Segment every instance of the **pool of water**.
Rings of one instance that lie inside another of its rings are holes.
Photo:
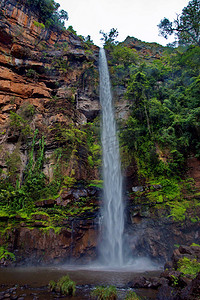
[[[128,289],[127,284],[136,277],[140,276],[151,277],[158,276],[161,271],[157,269],[156,270],[142,271],[136,271],[130,268],[114,269],[108,269],[97,266],[83,267],[85,266],[74,266],[64,265],[59,267],[20,267],[0,269],[0,281],[1,291],[6,288],[18,285],[18,290],[17,295],[20,296],[25,295],[24,299],[38,299],[56,299],[55,295],[46,292],[47,290],[46,286],[47,286],[50,280],[57,280],[61,277],[68,274],[72,280],[76,282],[77,288],[76,296],[72,297],[65,297],[61,299],[72,299],[76,300],[85,299],[90,299],[90,292],[95,286],[104,285],[113,285],[117,287],[119,299],[123,299]],[[156,291],[148,289],[140,289],[136,291],[138,294],[146,299],[156,299]],[[23,291],[19,294],[19,288]]]

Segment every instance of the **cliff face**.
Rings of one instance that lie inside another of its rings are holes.
[[[1,145],[3,145],[4,153],[13,151],[17,142],[21,139],[19,127],[13,131],[10,127],[10,113],[13,112],[18,114],[27,121],[32,131],[38,129],[41,134],[45,135],[46,145],[46,156],[50,157],[54,150],[59,146],[55,141],[55,134],[51,133],[55,131],[56,126],[68,127],[71,123],[78,126],[94,119],[99,114],[97,60],[98,54],[98,47],[92,46],[88,52],[86,45],[81,38],[67,31],[61,32],[55,32],[44,29],[38,21],[37,16],[16,1],[2,1],[0,5],[2,11],[0,23],[0,95],[1,111],[0,115],[1,135]],[[78,179],[88,179],[88,174],[86,169],[76,170],[79,174],[76,174]],[[50,161],[44,166],[46,174],[51,178],[52,174],[51,166],[52,162]],[[26,155],[23,150],[19,152],[24,165],[27,160]],[[6,167],[2,157],[1,167],[6,173]],[[24,138],[19,149],[25,147]],[[88,170],[92,173],[91,178],[96,176],[92,170]],[[32,108],[32,117],[29,113]],[[69,175],[71,170],[68,170]]]
[[[47,29],[39,22],[37,14],[15,0],[0,2],[0,134],[0,159],[1,181],[9,177],[10,182],[15,185],[17,177],[22,185],[24,181],[24,172],[30,160],[30,146],[33,142],[34,133],[38,132],[36,144],[33,155],[36,161],[39,144],[39,140],[44,139],[44,149],[43,166],[41,170],[45,175],[46,184],[56,180],[57,175],[67,179],[73,177],[73,181],[87,181],[99,179],[98,166],[89,164],[88,158],[91,154],[87,144],[86,133],[90,126],[86,122],[91,122],[98,116],[100,107],[98,93],[98,70],[97,66],[98,54],[98,47],[92,45],[88,46],[84,39],[69,31],[54,31]],[[47,252],[46,262],[51,261],[57,257],[61,258],[70,256],[79,257],[84,253],[92,256],[89,250],[94,248],[97,238],[93,231],[94,224],[86,220],[82,222],[78,221],[73,226],[73,219],[62,221],[53,224],[60,228],[56,235],[55,229],[41,231],[43,226],[38,220],[34,221],[30,229],[27,220],[19,217],[9,231],[9,224],[14,222],[8,217],[0,217],[1,227],[7,228],[5,232],[1,232],[0,244],[7,244],[10,250],[22,255],[23,259],[30,256],[30,260],[36,262],[45,256],[41,253]],[[55,199],[50,199],[37,205],[41,211],[45,207],[51,209],[54,205],[63,208],[70,202],[76,201],[80,197],[96,200],[96,191],[84,190],[78,188],[69,193],[68,185],[65,181],[65,188]],[[59,169],[55,175],[55,169],[59,164]],[[5,195],[1,194],[1,199],[5,200]],[[8,165],[11,158],[12,168]],[[63,153],[56,156],[59,151]]]

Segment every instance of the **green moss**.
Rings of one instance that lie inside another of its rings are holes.
[[[117,299],[117,291],[115,286],[109,286],[105,287],[103,286],[98,286],[91,292],[91,296],[93,297],[97,297],[97,299],[102,300],[113,300]]]
[[[91,180],[89,184],[89,186],[93,187],[92,186],[99,188],[103,188],[103,180]]]
[[[177,270],[181,272],[185,275],[187,274],[192,276],[194,278],[200,270],[200,263],[195,259],[192,260],[186,257],[184,257],[178,261],[178,266]]]
[[[45,216],[49,218],[50,218],[49,214],[47,212],[39,210],[36,211],[30,214],[30,217],[33,217],[37,215]]]
[[[189,246],[195,246],[200,247],[200,245],[195,243],[193,243]]]
[[[34,25],[37,27],[42,28],[40,29],[45,29],[45,25],[42,23],[36,22],[38,21],[33,21]]]
[[[40,228],[44,234],[48,234],[51,229],[54,230],[55,234],[59,234],[60,233],[62,228],[61,227],[47,226],[48,227]]]

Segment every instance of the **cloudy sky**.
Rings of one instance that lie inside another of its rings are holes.
[[[115,28],[119,31],[118,41],[123,41],[128,35],[147,42],[156,42],[165,45],[173,40],[171,39],[167,40],[158,36],[158,30],[157,26],[162,18],[166,17],[172,20],[176,18],[176,14],[180,14],[183,8],[188,4],[189,0],[55,0],[62,6],[59,8],[66,10],[69,16],[69,19],[66,23],[66,27],[72,25],[77,34],[85,36],[90,35],[95,44],[100,45],[100,40],[101,36],[98,31],[102,30],[105,32],[109,32],[111,28]]]

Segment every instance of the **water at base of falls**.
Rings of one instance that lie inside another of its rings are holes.
[[[116,134],[116,126],[113,109],[112,98],[109,74],[106,56],[104,49],[100,49],[99,58],[100,88],[100,101],[102,109],[102,129],[101,138],[103,154],[103,162],[104,198],[104,204],[102,208],[102,240],[99,248],[100,260],[102,264],[115,267],[120,267],[125,263],[123,247],[124,217],[124,208],[122,196],[122,183],[121,166],[118,140]]]

